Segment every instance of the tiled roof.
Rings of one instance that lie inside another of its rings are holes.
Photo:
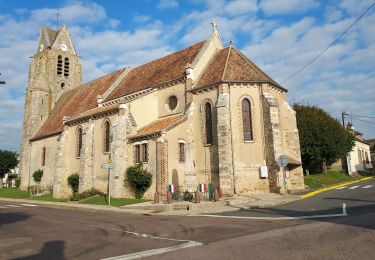
[[[130,139],[134,139],[147,136],[154,134],[159,133],[163,131],[167,131],[172,128],[181,123],[187,119],[187,116],[183,115],[179,114],[181,115],[175,115],[160,119],[157,120],[153,122],[138,130],[136,134],[130,137]]]
[[[232,45],[217,52],[215,56],[209,64],[195,86],[195,88],[205,87],[206,86],[211,85],[225,81],[227,82],[230,81],[238,82],[239,81],[268,82],[278,87],[283,88],[265,73],[244,55],[235,48]]]
[[[192,62],[199,52],[204,43],[204,41],[191,46],[161,58],[132,69],[113,91],[109,95],[104,101],[108,101],[140,91],[145,89],[159,85],[163,83],[184,77],[185,71],[185,67],[187,64]]]
[[[101,107],[97,107],[84,112],[74,117],[69,119],[68,121],[73,121],[81,119],[88,118],[94,115],[102,114],[110,111],[115,110],[119,108],[119,104],[115,103],[116,104],[113,104]]]
[[[121,69],[114,72],[70,90],[64,92],[57,102],[46,121],[31,140],[39,139],[45,137],[62,132],[64,127],[63,122],[64,116],[71,117],[76,117],[82,113],[94,108],[97,107],[97,96],[103,94],[121,74],[125,69]]]

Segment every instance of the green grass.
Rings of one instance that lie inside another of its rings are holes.
[[[6,198],[21,199],[29,199],[30,197],[30,195],[29,191],[21,191],[20,189],[16,188],[4,188],[0,189],[0,197]],[[34,196],[33,198],[32,196],[32,200],[46,201],[61,202],[65,202],[69,200],[67,199],[57,199],[53,198],[52,194],[48,194],[38,197]]]
[[[121,198],[111,198],[111,205],[114,206],[121,206],[145,202],[149,200],[141,199]],[[99,197],[94,197],[86,200],[80,203],[88,204],[101,205],[108,205],[108,203],[107,196],[97,196]]]
[[[0,189],[0,197],[10,198],[21,199],[28,199],[29,197],[29,192],[27,191],[21,191],[20,189],[16,188],[4,188]]]
[[[336,172],[329,172],[325,174],[323,173],[311,174],[308,176],[304,176],[305,185],[306,185],[311,189],[317,189],[332,185],[340,182],[354,180],[354,178],[345,174],[346,173]]]

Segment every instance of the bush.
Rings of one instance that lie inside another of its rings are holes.
[[[33,178],[35,182],[40,183],[41,180],[43,175],[43,170],[37,169],[39,170],[36,170],[33,174]]]
[[[185,191],[184,195],[183,196],[184,201],[192,201],[193,199],[193,194],[188,191]]]
[[[78,173],[73,173],[75,174],[72,174],[67,178],[68,184],[71,188],[73,192],[74,193],[78,192],[79,184],[79,177]]]
[[[126,178],[127,180],[130,184],[134,191],[135,196],[137,199],[141,199],[146,191],[151,186],[152,182],[152,174],[145,169],[144,169],[142,164],[138,164],[140,165],[131,166],[127,168],[126,173]]]
[[[19,178],[18,177],[15,181],[15,185],[18,189],[19,188],[21,183],[21,179]]]
[[[79,200],[83,200],[96,195],[100,195],[103,196],[104,194],[104,193],[94,188],[92,188],[92,189],[84,191],[78,195],[79,199]]]

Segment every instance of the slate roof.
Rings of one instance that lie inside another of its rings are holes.
[[[110,74],[104,76],[63,93],[57,102],[54,108],[51,112],[48,118],[30,141],[53,135],[61,133],[64,129],[63,120],[64,116],[69,117],[74,117],[78,116],[82,113],[97,107],[97,96],[103,94],[121,74],[125,69],[121,69]]]
[[[140,91],[149,88],[177,79],[185,77],[185,68],[187,64],[192,62],[199,52],[205,41],[203,41],[196,44],[171,54],[161,58],[132,69],[113,91],[106,97],[104,101],[108,101]]]
[[[134,139],[148,136],[170,130],[171,129],[179,124],[183,122],[188,118],[186,117],[188,116],[179,114],[180,115],[174,115],[159,119],[153,122],[138,130],[136,134],[130,137],[130,139]]]
[[[201,88],[223,82],[261,82],[270,83],[279,88],[286,90],[271,78],[244,55],[233,46],[229,46],[229,47],[219,50],[209,64],[196,84],[194,88]]]

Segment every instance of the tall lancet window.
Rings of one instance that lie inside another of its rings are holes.
[[[104,135],[103,141],[104,139],[103,151],[106,153],[110,151],[110,146],[111,140],[110,136],[111,134],[110,127],[110,123],[107,119],[104,123],[104,127],[103,131]]]
[[[67,77],[69,76],[69,59],[67,56],[64,60],[64,76]]]
[[[249,99],[246,98],[242,100],[242,112],[243,128],[243,132],[244,140],[247,141],[252,141],[253,139],[252,123],[251,110],[251,104],[249,100]]]
[[[61,55],[59,55],[57,61],[57,74],[60,75],[62,74],[63,60]]]
[[[83,134],[82,127],[78,127],[77,129],[76,136],[76,157],[81,157],[82,143]]]
[[[212,108],[210,103],[208,101],[205,105],[205,121],[206,139],[206,144],[212,144],[213,142],[213,130],[212,125],[213,121],[212,114]]]

